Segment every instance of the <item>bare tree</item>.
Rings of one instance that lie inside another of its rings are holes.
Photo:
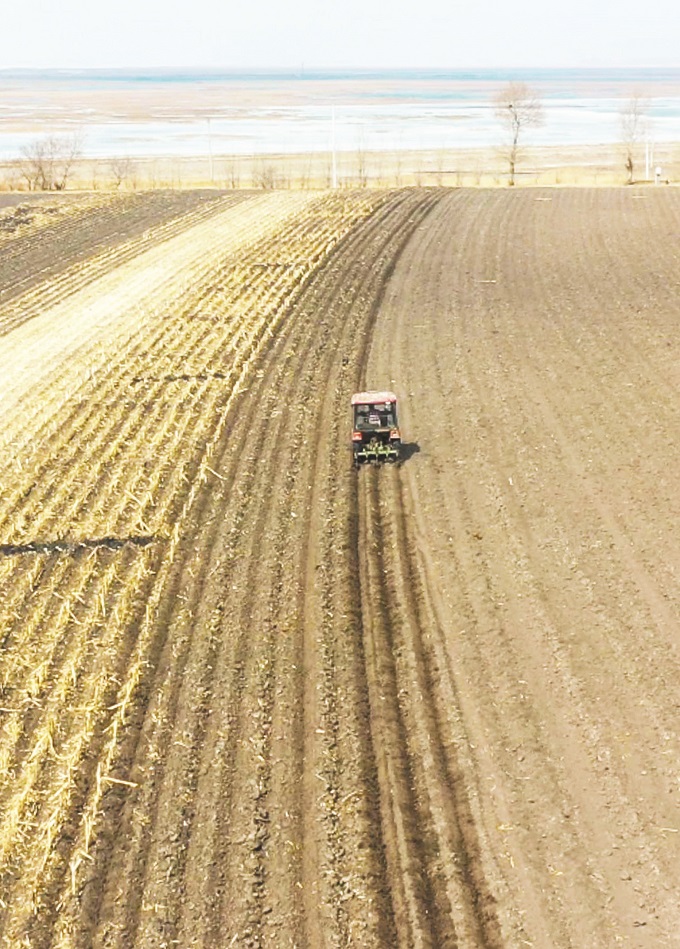
[[[446,153],[443,147],[437,150],[436,157],[436,168],[435,179],[437,186],[441,187],[443,185],[443,181],[445,158]]]
[[[365,143],[365,133],[363,125],[361,125],[358,132],[356,154],[356,176],[359,187],[365,188],[368,182],[367,161],[367,155]]]
[[[300,166],[299,179],[299,187],[304,190],[310,188],[311,174],[311,160],[308,156]]]
[[[30,191],[51,189],[53,174],[52,169],[53,161],[52,154],[53,148],[49,140],[36,140],[23,147],[21,151],[21,158],[18,166],[21,175],[25,180]]]
[[[20,160],[14,159],[5,166],[5,182],[7,190],[13,191],[17,191],[21,189],[21,181],[26,179],[23,174]]]
[[[276,174],[276,170],[273,164],[260,158],[256,167],[254,175],[254,182],[255,186],[264,190],[270,190],[275,189],[277,185]]]
[[[82,136],[76,132],[69,136],[62,137],[50,136],[33,141],[22,149],[20,163],[20,171],[30,190],[64,190],[72,173],[74,165],[82,153]]]
[[[514,186],[516,169],[520,154],[520,140],[525,128],[541,126],[544,120],[543,106],[536,92],[523,82],[510,82],[495,95],[493,101],[495,114],[504,128],[505,136],[502,152],[508,163],[509,171],[509,184]]]
[[[133,174],[134,170],[134,165],[132,159],[128,156],[120,156],[112,159],[109,163],[109,170],[115,186],[118,190]]]
[[[637,145],[648,129],[648,122],[647,118],[648,102],[640,93],[634,93],[622,106],[619,113],[620,129],[625,158],[625,164],[627,175],[627,183],[632,184],[634,180],[634,160]]]
[[[237,160],[233,158],[228,162],[226,167],[227,171],[229,187],[233,189],[238,189],[240,186],[240,168]]]
[[[395,185],[397,188],[401,187],[402,179],[402,155],[400,150],[396,150],[395,171]]]
[[[357,148],[356,155],[356,173],[358,186],[364,189],[367,185],[368,178],[367,169],[367,160],[366,151],[362,144],[360,143]]]

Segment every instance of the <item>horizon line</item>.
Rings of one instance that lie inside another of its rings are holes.
[[[189,73],[198,72],[217,75],[253,73],[265,75],[283,74],[298,78],[308,73],[325,74],[366,74],[407,73],[412,72],[438,74],[453,74],[463,72],[496,72],[500,71],[519,72],[602,72],[615,70],[626,71],[663,71],[680,72],[680,65],[635,64],[583,65],[517,65],[501,64],[495,65],[421,66],[327,66],[302,64],[298,66],[284,65],[279,66],[179,65],[137,65],[67,66],[0,66],[0,74],[33,73],[126,73],[130,72],[149,73]]]

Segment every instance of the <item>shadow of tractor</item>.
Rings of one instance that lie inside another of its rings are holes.
[[[400,462],[403,463],[407,461],[416,454],[421,453],[421,449],[417,441],[412,443],[402,443],[400,453]]]

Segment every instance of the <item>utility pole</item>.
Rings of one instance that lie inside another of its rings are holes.
[[[332,155],[332,188],[337,189],[337,170],[336,147],[336,130],[335,107],[332,107],[332,127],[331,131]]]
[[[208,132],[208,140],[209,162],[209,166],[210,182],[214,183],[213,153],[212,148],[211,121],[210,117],[207,118]]]
[[[654,165],[654,141],[649,139],[648,135],[645,145],[645,180],[650,180],[651,169]]]
[[[645,181],[649,181],[649,138],[645,143]]]

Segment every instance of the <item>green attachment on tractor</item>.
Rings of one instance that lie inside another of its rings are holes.
[[[355,458],[358,464],[374,462],[372,463],[392,462],[398,460],[399,456],[399,447],[400,446],[375,439],[362,445],[355,452]]]

